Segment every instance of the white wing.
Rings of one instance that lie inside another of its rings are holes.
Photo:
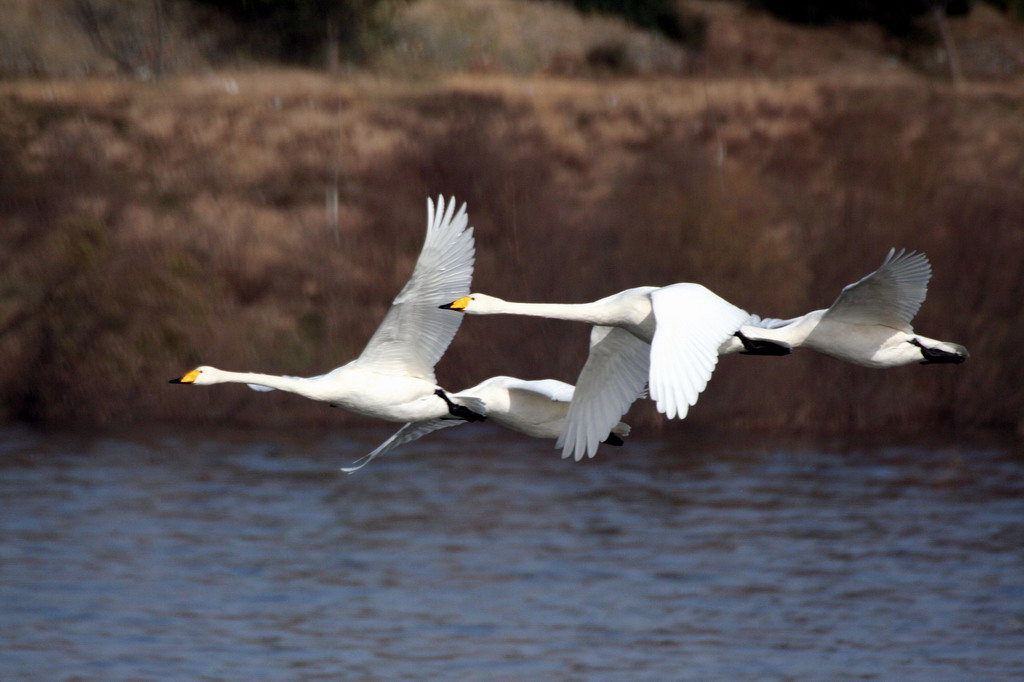
[[[464,316],[438,309],[439,304],[468,295],[474,266],[475,252],[472,228],[467,228],[468,221],[464,204],[456,214],[454,197],[445,208],[444,199],[439,196],[437,212],[428,198],[428,222],[426,239],[412,274],[357,361],[362,365],[372,365],[376,371],[406,374],[434,380],[433,369],[451,342]]]
[[[401,445],[418,439],[434,431],[467,423],[466,421],[459,419],[432,419],[416,422],[407,423],[374,450],[358,460],[350,467],[345,467],[340,470],[350,474],[362,468],[375,458],[392,450]]]
[[[570,404],[563,431],[555,446],[563,449],[562,458],[573,456],[577,462],[586,454],[591,457],[595,455],[599,445],[617,424],[635,400],[642,395],[647,381],[651,346],[622,328],[596,326],[592,329],[589,356],[578,378],[574,395]]]
[[[891,250],[879,269],[858,281],[845,287],[837,299],[824,314],[826,318],[854,324],[871,325],[881,325],[911,332],[911,321],[926,298],[927,286],[931,276],[931,266],[925,254]]]
[[[682,283],[661,288],[651,293],[652,304],[657,325],[651,347],[649,388],[651,397],[657,404],[657,409],[669,418],[685,418],[690,406],[694,405],[710,379],[718,360],[718,348],[750,318],[747,312],[729,303],[699,284]]]

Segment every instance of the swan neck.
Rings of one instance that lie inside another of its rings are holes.
[[[530,316],[571,321],[585,322],[591,324],[608,324],[601,314],[601,310],[592,303],[574,304],[523,303],[505,301],[501,301],[495,301],[488,312],[494,314],[506,314]]]
[[[305,379],[294,377],[245,372],[234,372],[219,370],[216,383],[236,383],[253,384],[279,390],[301,394],[305,393],[304,389]]]

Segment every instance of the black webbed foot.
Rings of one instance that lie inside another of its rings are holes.
[[[792,353],[792,348],[785,344],[761,340],[754,340],[750,339],[738,331],[734,334],[743,344],[744,350],[740,352],[743,354],[773,356],[780,356],[787,355]]]
[[[909,342],[920,349],[923,359],[919,364],[959,364],[967,360],[963,355],[935,348],[926,348],[916,337]]]
[[[453,403],[448,397],[443,390],[437,389],[434,394],[443,399],[447,405],[450,414],[465,421],[471,422],[482,421],[486,420],[486,416],[477,413],[464,406]]]
[[[623,446],[624,442],[622,438],[617,435],[613,433],[609,433],[608,437],[602,442],[609,445],[614,446]]]

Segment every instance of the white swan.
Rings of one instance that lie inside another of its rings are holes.
[[[940,341],[915,334],[910,323],[925,299],[931,274],[931,266],[925,254],[891,249],[879,269],[845,288],[830,307],[788,320],[767,319],[754,321],[740,328],[742,338],[752,343],[767,342],[790,348],[807,347],[827,355],[866,367],[885,368],[914,364],[962,363],[969,355],[965,347],[956,343]],[[741,337],[732,340],[734,348],[741,345]]]
[[[452,395],[453,400],[472,398],[483,402],[489,420],[509,429],[539,438],[555,439],[560,436],[574,392],[574,386],[557,380],[524,380],[507,376],[497,376],[488,379],[473,387]],[[376,457],[437,430],[466,423],[465,421],[441,418],[408,423],[370,453],[342,471],[353,474]],[[620,422],[611,429],[604,442],[613,445],[621,445],[631,429],[627,424]]]
[[[458,317],[437,310],[435,300],[466,294],[471,281],[475,255],[473,234],[463,205],[456,214],[454,198],[446,205],[440,196],[437,208],[427,199],[428,218],[426,238],[412,274],[360,356],[356,359],[323,375],[309,378],[226,371],[202,365],[170,383],[201,385],[225,383],[245,383],[255,390],[284,390],[360,414],[396,422],[414,422],[444,417],[472,421],[483,419],[483,405],[471,396],[454,402],[435,381],[434,366],[448,347],[460,324]]]
[[[588,304],[544,304],[514,303],[476,292],[440,307],[471,314],[514,314],[583,322],[593,325],[589,356],[577,380],[576,390],[556,447],[563,447],[563,457],[573,456],[577,460],[595,454],[599,444],[648,385],[651,398],[656,401],[657,409],[669,418],[684,418],[709,381],[721,352],[743,352],[778,355],[789,351],[770,342],[733,346],[733,336],[743,324],[760,319],[731,304],[699,284],[682,283],[661,287],[635,287]]]

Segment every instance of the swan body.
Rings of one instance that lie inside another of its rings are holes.
[[[848,362],[872,368],[887,368],[915,364],[961,363],[970,355],[963,345],[937,340],[914,333],[911,322],[925,299],[932,266],[924,254],[891,249],[879,269],[856,282],[845,287],[829,309],[815,311],[791,320],[757,319],[739,329],[742,338],[772,342],[792,348],[805,347]],[[731,340],[731,346],[735,346],[739,340]]]
[[[495,376],[451,396],[453,400],[476,400],[481,402],[489,420],[509,429],[537,438],[556,439],[561,435],[575,389],[573,385],[553,379],[525,380],[507,376]],[[408,423],[373,451],[343,471],[352,473],[360,469],[376,457],[437,430],[466,423],[462,420],[440,418]],[[620,445],[630,431],[630,426],[619,421],[606,435],[608,444]]]
[[[563,448],[563,457],[594,456],[602,440],[647,386],[658,410],[670,418],[684,418],[708,383],[720,353],[742,351],[741,344],[733,351],[732,337],[743,324],[759,319],[726,301],[698,283],[682,283],[661,287],[646,286],[629,289],[591,303],[571,304],[514,303],[476,292],[440,307],[470,314],[514,314],[582,322],[593,325],[588,358],[577,380],[577,385],[557,446]]]
[[[457,393],[454,397],[479,399],[485,404],[489,418],[504,427],[533,437],[545,439],[556,439],[560,436],[575,390],[573,385],[555,379],[525,380],[507,376],[496,376],[488,379],[473,387]],[[629,435],[630,427],[620,421],[609,432],[620,438]]]
[[[439,197],[436,211],[433,203],[427,199],[428,221],[425,242],[412,274],[360,356],[347,364],[320,376],[299,377],[228,371],[201,365],[171,383],[209,385],[224,383],[243,383],[258,391],[281,390],[333,405],[361,415],[397,422],[414,422],[441,417],[474,421],[484,418],[482,403],[471,397],[452,401],[435,380],[434,367],[458,330],[460,321],[424,302],[466,293],[471,280],[475,255],[473,235],[465,210],[465,203],[456,213],[454,197],[446,206],[443,198]]]

